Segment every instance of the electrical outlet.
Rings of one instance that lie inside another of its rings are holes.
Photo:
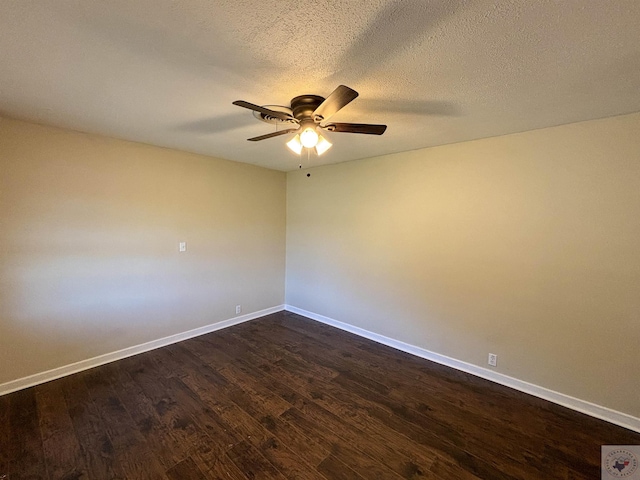
[[[496,367],[497,365],[497,354],[489,353],[488,358],[488,364],[491,366]]]
[[[179,242],[179,252],[186,252],[187,249],[186,242]]]
[[[236,305],[236,312],[234,313],[239,314],[240,314],[242,310],[242,309],[241,305]]]

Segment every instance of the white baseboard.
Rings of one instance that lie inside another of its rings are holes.
[[[623,427],[640,433],[640,418],[620,412],[536,385],[462,361],[449,357],[406,343],[342,322],[289,305],[285,305],[285,310],[349,332],[399,350],[497,383],[591,416]]]
[[[43,372],[0,384],[0,395],[3,395],[53,380],[118,360],[185,340],[222,329],[277,312],[284,310],[284,305],[277,306],[239,316],[226,320],[173,335],[116,351]]]

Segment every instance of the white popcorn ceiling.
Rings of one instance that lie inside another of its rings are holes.
[[[302,156],[303,167],[350,160],[640,111],[640,1],[636,0],[350,0],[346,1],[212,0],[2,0],[0,12],[0,115],[209,155],[286,171],[296,169],[301,160],[284,146],[289,135],[251,143],[245,139],[273,131],[276,127],[256,120],[250,111],[231,105],[239,99],[262,105],[289,105],[291,97],[308,93],[326,96],[339,84],[349,85],[361,95],[333,117],[332,121],[388,124],[387,132],[382,137],[341,133],[327,134],[335,146],[320,158]]]

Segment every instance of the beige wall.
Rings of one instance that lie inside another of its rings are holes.
[[[0,118],[0,383],[235,317],[235,304],[242,304],[244,314],[279,305],[284,301],[285,225],[285,174],[252,166],[180,152]],[[178,253],[178,242],[187,241],[188,252]]]
[[[637,374],[640,363],[640,114],[635,114],[316,168],[309,179],[300,171],[287,174],[287,262],[286,303],[485,368],[489,351],[500,355],[497,372],[640,417],[640,381]]]
[[[640,417],[640,382],[635,374],[640,363],[640,139],[640,113],[618,117],[317,168],[309,179],[300,171],[287,174],[286,303],[483,367],[488,352],[498,353],[500,373]],[[234,317],[236,303],[247,313],[283,304],[285,251],[285,174],[217,159],[0,118],[0,383]],[[180,255],[177,245],[187,240],[188,252]]]

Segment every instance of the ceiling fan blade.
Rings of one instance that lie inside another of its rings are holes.
[[[241,100],[232,102],[234,105],[242,107],[268,115],[272,117],[278,118],[282,120],[290,120],[294,118],[286,113],[276,111],[253,104]]]
[[[259,136],[257,137],[249,138],[248,141],[258,141],[278,136],[296,132],[300,129],[297,128],[292,128],[294,129],[290,129],[282,130]]]
[[[387,127],[386,125],[365,124],[347,123],[332,123],[321,127],[333,132],[356,133],[362,134],[381,135],[384,133]]]
[[[340,85],[319,105],[311,116],[318,121],[326,120],[353,100],[358,96],[358,92],[344,85]]]

